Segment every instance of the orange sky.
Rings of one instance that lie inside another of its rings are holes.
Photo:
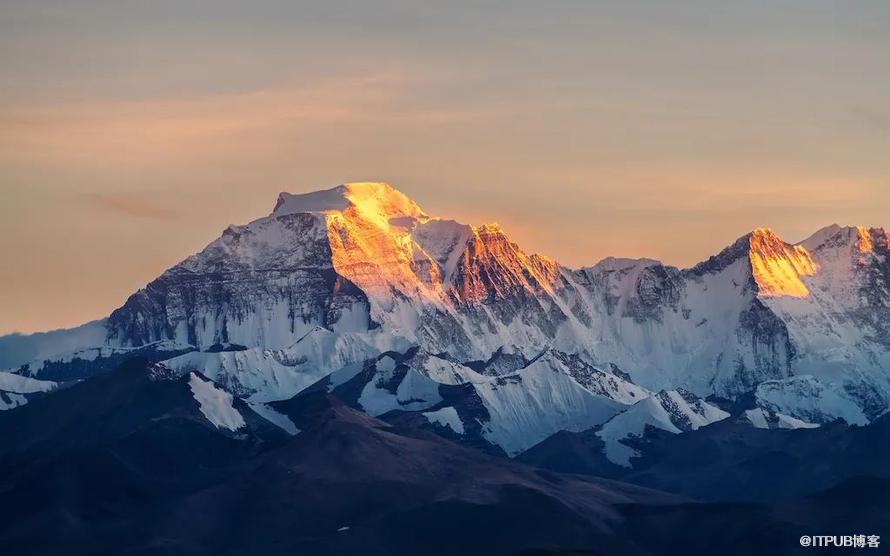
[[[197,4],[165,1],[116,6],[89,0],[76,8],[64,2],[12,0],[0,7],[0,63],[5,75],[0,102],[0,333],[69,326],[108,314],[133,291],[219,235],[224,227],[269,213],[280,190],[296,192],[329,187],[345,181],[388,181],[415,199],[428,212],[473,223],[497,221],[526,249],[541,252],[573,267],[593,263],[607,255],[646,256],[683,266],[704,259],[754,227],[769,226],[793,242],[829,223],[887,225],[890,202],[890,43],[890,9],[885,3],[753,2],[719,7],[701,1],[605,3],[552,2],[545,11],[534,2],[430,5],[391,0],[373,6],[332,3],[221,2],[210,12]]]

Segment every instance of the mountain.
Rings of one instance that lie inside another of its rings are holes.
[[[801,530],[880,531],[888,516],[886,501],[890,488],[885,478],[850,479],[806,497],[788,498],[775,505],[701,502],[624,482],[549,471],[459,445],[430,432],[389,423],[352,408],[323,390],[305,390],[291,399],[264,406],[294,428],[289,433],[266,422],[248,406],[196,372],[183,375],[145,359],[133,359],[116,369],[36,400],[17,410],[0,413],[0,483],[5,499],[0,508],[0,543],[6,550],[31,554],[319,554],[423,554],[438,555],[589,554],[637,556],[710,553],[741,554],[795,554]],[[879,469],[885,444],[861,436],[886,432],[868,426],[841,434],[840,425],[800,432],[831,435],[844,443],[844,456],[861,459],[860,470]],[[703,427],[682,437],[692,444],[664,459],[666,469],[690,476],[679,459],[701,453]],[[700,457],[697,472],[708,473],[701,485],[714,484],[714,462]],[[744,427],[777,447],[788,438],[765,438],[774,431]],[[733,456],[731,436],[719,435]],[[743,463],[731,472],[744,472]]]
[[[505,374],[484,375],[448,358],[412,349],[405,353],[388,352],[365,364],[348,366],[331,374],[309,389],[329,392],[353,407],[391,421],[437,431],[449,437],[474,446],[495,446],[499,452],[514,456],[560,430],[581,431],[602,423],[652,394],[619,376],[593,367],[575,358],[554,350],[547,350],[519,369]]]
[[[313,193],[280,195],[270,215],[241,226],[230,226],[203,250],[162,273],[104,319],[66,330],[0,337],[0,489],[0,546],[27,553],[243,554],[440,554],[591,553],[602,554],[795,553],[801,532],[840,531],[877,532],[887,517],[886,433],[890,393],[890,239],[885,230],[828,226],[798,244],[787,243],[770,230],[756,229],[701,264],[683,270],[648,259],[609,259],[577,270],[523,250],[496,224],[473,226],[433,216],[386,183],[355,183]]]
[[[562,432],[543,441],[518,457],[521,462],[559,472],[595,475],[671,491],[702,501],[775,503],[815,495],[836,485],[862,477],[890,480],[890,471],[886,464],[890,455],[885,439],[890,432],[890,416],[883,416],[867,427],[853,426],[839,421],[820,427],[753,427],[743,418],[728,418],[682,434],[675,434],[663,429],[651,428],[631,443],[635,451],[631,466],[617,465],[609,459],[601,434],[595,429],[579,432]]]
[[[472,227],[427,216],[415,203],[386,184],[362,183],[304,195],[281,194],[271,215],[240,227],[230,227],[203,251],[164,273],[111,314],[107,323],[109,343],[132,346],[169,339],[204,350],[212,345],[230,343],[274,349],[287,348],[318,325],[337,333],[380,330],[382,336],[396,335],[411,343],[419,343],[432,352],[446,351],[462,360],[490,354],[509,341],[517,345],[532,337],[539,346],[554,336],[563,316],[545,300],[558,301],[552,287],[561,269],[552,261],[522,252],[497,226]],[[531,327],[515,322],[517,317],[535,325]]]
[[[648,429],[652,428],[676,434],[691,431],[727,418],[731,415],[684,390],[676,391],[663,391],[639,401],[630,408],[614,417],[600,427],[597,434],[604,443],[604,453],[609,460],[616,464],[629,467],[631,458],[639,454],[631,447],[629,440],[644,436]]]
[[[0,509],[0,544],[11,552],[85,554],[108,553],[159,554],[421,554],[508,554],[537,547],[596,548],[606,554],[639,554],[630,542],[616,536],[623,504],[669,504],[684,501],[678,497],[612,481],[540,473],[534,469],[459,446],[431,433],[393,427],[320,392],[266,408],[300,428],[292,435],[268,424],[247,406],[198,374],[179,375],[165,366],[135,359],[114,370],[0,416],[0,485],[5,497]]]
[[[0,372],[0,411],[11,409],[21,406],[27,403],[32,397],[41,395],[52,391],[57,388],[57,384],[53,382],[49,381],[38,380],[16,374],[4,372]]]
[[[254,412],[248,404],[226,392],[203,376],[195,373],[179,374],[163,365],[137,358],[128,361],[117,369],[61,390],[15,410],[5,412],[0,427],[4,440],[0,453],[4,461],[23,463],[20,459],[33,450],[46,454],[71,451],[88,452],[100,446],[111,445],[124,441],[131,442],[140,435],[152,435],[154,430],[170,428],[186,432],[192,429],[213,432],[230,439],[249,440],[248,444],[260,444],[281,439],[285,433]],[[175,459],[175,452],[171,446],[170,458]]]
[[[607,259],[591,267],[571,269],[541,255],[525,253],[497,224],[474,226],[431,216],[405,195],[384,183],[352,183],[313,193],[280,195],[270,215],[241,226],[230,226],[205,249],[164,272],[105,319],[70,331],[0,338],[0,357],[14,374],[62,383],[85,379],[136,355],[163,362],[180,373],[200,372],[237,397],[260,404],[289,398],[332,373],[354,373],[389,351],[403,358],[414,348],[429,362],[451,367],[450,376],[431,379],[414,365],[410,388],[426,388],[428,399],[410,404],[386,387],[368,391],[358,407],[374,412],[437,407],[431,391],[466,390],[466,407],[482,411],[480,438],[512,455],[523,451],[553,432],[601,425],[639,400],[628,396],[681,391],[698,400],[713,398],[816,426],[838,419],[865,425],[890,408],[890,240],[883,229],[827,227],[799,244],[789,244],[767,229],[756,229],[708,260],[685,270],[651,260]]]

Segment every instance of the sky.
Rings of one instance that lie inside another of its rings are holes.
[[[227,225],[245,223],[270,212],[280,191],[305,192],[352,181],[387,181],[416,200],[429,213],[475,224],[498,221],[525,250],[546,254],[571,267],[590,265],[606,256],[651,257],[682,267],[701,261],[755,227],[767,226],[792,243],[831,223],[890,227],[890,3],[883,1],[595,1],[425,2],[417,0],[356,1],[4,0],[0,10],[0,334],[67,327],[107,315],[138,288],[217,237]]]

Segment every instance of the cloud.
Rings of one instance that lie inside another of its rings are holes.
[[[131,196],[107,194],[87,194],[87,199],[93,206],[102,210],[134,217],[166,221],[173,220],[177,217],[177,212],[160,206],[153,202]]]
[[[391,122],[398,115],[407,90],[442,76],[392,70],[346,77],[269,90],[254,90],[236,94],[214,94],[196,98],[83,102],[5,106],[0,109],[0,160],[43,166],[130,168],[162,164],[172,160],[199,163],[207,158],[262,157],[271,151],[291,148],[296,139],[307,140],[333,126],[351,127]]]

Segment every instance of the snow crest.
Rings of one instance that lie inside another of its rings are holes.
[[[644,399],[605,423],[596,434],[602,439],[605,445],[605,456],[614,463],[626,467],[631,467],[631,458],[639,455],[637,450],[627,441],[642,438],[649,427],[675,434],[697,429],[703,426],[728,418],[730,414],[684,390],[663,391]]]

